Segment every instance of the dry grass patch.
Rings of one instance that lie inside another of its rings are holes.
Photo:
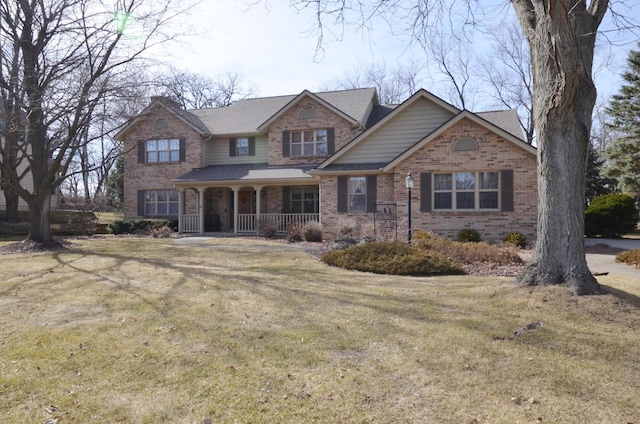
[[[217,423],[248,422],[436,423],[633,422],[639,418],[640,281],[605,276],[598,280],[616,294],[578,299],[562,288],[525,288],[513,286],[511,279],[492,277],[397,277],[360,273],[328,267],[292,246],[256,240],[217,239],[192,247],[166,239],[106,238],[74,240],[68,251],[51,254],[0,256],[0,329],[0,409],[3,423],[26,423],[58,418],[60,423],[201,423],[206,417]],[[532,322],[542,322],[542,327],[512,339],[513,332]]]

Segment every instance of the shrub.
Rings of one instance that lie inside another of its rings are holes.
[[[413,239],[416,240],[432,239],[436,237],[433,232],[422,229],[420,229],[412,235]]]
[[[464,274],[464,269],[437,253],[414,247],[406,243],[394,242],[375,242],[356,245],[344,250],[335,250],[323,255],[322,261],[332,266],[361,271],[382,274],[405,275],[449,275]]]
[[[356,220],[349,218],[342,218],[338,223],[338,240],[350,240],[354,239],[354,233],[356,225]]]
[[[276,237],[277,231],[277,223],[274,219],[266,218],[260,218],[258,222],[258,231],[261,236],[268,239]]]
[[[626,251],[616,256],[615,261],[618,262],[627,264],[635,267],[640,268],[640,249],[633,249],[635,250]]]
[[[295,224],[290,224],[287,228],[286,236],[286,240],[290,242],[301,242],[303,239],[302,226],[298,223],[293,223]]]
[[[153,228],[151,231],[151,235],[155,238],[170,238],[171,236],[174,232],[174,230],[167,225],[165,225],[159,228]]]
[[[316,221],[309,221],[302,229],[304,240],[311,242],[322,242],[323,237],[322,236],[322,227],[320,223]]]
[[[595,197],[585,212],[585,234],[589,237],[599,236],[606,237],[619,237],[624,234],[634,230],[638,221],[638,214],[633,197],[625,194],[615,193]]]
[[[508,249],[484,242],[470,243],[457,242],[447,238],[434,236],[429,238],[422,238],[415,241],[414,246],[421,249],[434,251],[442,255],[459,264],[486,263],[491,263],[500,265],[515,264],[520,263],[523,261],[514,249]]]
[[[507,234],[504,239],[505,242],[521,248],[525,248],[527,244],[527,241],[526,236],[518,232],[513,232]]]
[[[170,225],[174,220],[117,220],[108,224],[109,231],[115,235],[126,234],[150,235],[157,236],[153,233],[159,231],[172,233],[176,230]],[[168,230],[162,230],[165,226]]]
[[[471,242],[476,243],[481,241],[481,239],[480,235],[478,231],[474,229],[463,229],[458,232],[457,237],[457,241],[460,242],[466,243]]]

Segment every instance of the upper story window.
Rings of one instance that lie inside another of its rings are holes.
[[[145,144],[145,162],[150,163],[180,162],[180,139],[162,139],[160,140],[147,140]]]
[[[461,172],[457,173],[434,174],[433,181],[433,205],[434,210],[495,210],[499,208],[499,172]]]
[[[291,152],[291,156],[311,156],[328,155],[328,133],[327,129],[318,129],[320,130],[290,131]]]
[[[249,142],[248,138],[240,138],[236,139],[236,156],[249,156]]]

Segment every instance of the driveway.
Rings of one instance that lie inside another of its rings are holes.
[[[603,273],[607,272],[611,275],[617,275],[627,277],[640,279],[640,269],[623,264],[615,262],[615,254],[587,254],[586,256],[588,265],[592,273]],[[585,246],[594,246],[598,244],[603,244],[612,247],[627,250],[640,249],[640,240],[636,239],[603,239],[585,238]]]

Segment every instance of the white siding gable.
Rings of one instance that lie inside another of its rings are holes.
[[[430,133],[453,117],[453,113],[425,98],[419,98],[373,132],[364,134],[357,144],[334,162],[335,164],[358,163],[387,162],[395,158]]]

